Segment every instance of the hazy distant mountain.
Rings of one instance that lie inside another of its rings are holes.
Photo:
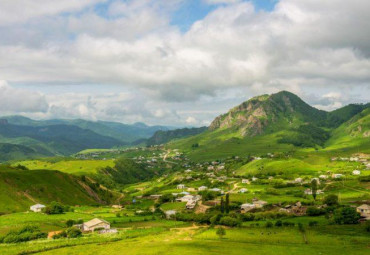
[[[34,120],[21,116],[8,116],[0,118],[0,119],[7,120],[8,123],[18,125],[30,126],[37,127],[41,126],[58,125],[71,125],[79,127],[84,129],[88,129],[98,134],[111,137],[126,143],[132,142],[142,138],[148,138],[152,136],[156,131],[161,130],[168,130],[174,128],[163,126],[149,126],[143,123],[128,124],[124,124],[116,122],[100,121],[89,121],[80,119],[70,120],[62,119],[40,120],[41,121]]]

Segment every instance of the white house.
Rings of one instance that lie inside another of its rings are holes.
[[[198,189],[198,191],[204,191],[208,189],[206,186],[200,186]]]
[[[242,179],[242,183],[245,184],[250,184],[250,181],[247,179]]]
[[[242,204],[241,207],[241,212],[244,213],[249,211],[257,207],[256,206],[256,205],[248,203],[244,203],[246,204]]]
[[[243,188],[239,190],[239,193],[246,193],[248,190],[249,189]]]
[[[87,232],[91,231],[92,232],[96,229],[103,230],[101,229],[108,230],[110,229],[110,223],[104,220],[96,218],[93,219],[87,222],[82,224],[82,231]]]
[[[213,188],[211,189],[210,190],[210,191],[222,193],[221,194],[225,193],[220,189],[218,188]]]
[[[179,184],[178,186],[177,184],[177,189],[185,189],[185,185],[183,184]]]
[[[361,214],[362,217],[366,217],[365,218],[370,220],[370,206],[366,204],[364,204],[356,208],[356,211]]]
[[[324,179],[324,180],[328,178],[328,176],[326,175],[320,175],[319,177],[320,179]]]
[[[170,219],[175,216],[177,212],[175,211],[177,210],[167,210],[166,212],[165,210],[166,219]]]
[[[362,173],[358,170],[355,170],[351,173],[354,175],[359,175]]]
[[[188,169],[184,171],[186,172],[184,173],[191,173],[193,171],[189,169]]]
[[[254,201],[253,200],[253,204],[254,204],[256,208],[261,208],[265,206],[267,204],[268,204],[266,201],[258,200]]]
[[[300,178],[297,178],[293,181],[296,183],[302,183],[303,179],[299,177]]]
[[[332,178],[339,179],[343,177],[343,175],[341,174],[334,174],[333,173]]]
[[[46,206],[41,204],[34,204],[36,205],[32,205],[30,208],[31,211],[36,212],[41,212],[43,208],[47,207]]]
[[[259,178],[253,177],[252,176],[252,181],[257,181],[258,179]]]

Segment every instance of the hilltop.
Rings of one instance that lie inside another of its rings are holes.
[[[189,154],[193,159],[200,160],[216,159],[236,155],[247,155],[251,153],[264,153],[280,151],[289,151],[306,148],[324,149],[328,146],[335,148],[334,144],[339,143],[339,136],[350,126],[356,126],[355,122],[369,115],[369,104],[352,104],[331,112],[316,109],[305,102],[296,95],[287,91],[283,91],[275,94],[257,96],[233,108],[226,113],[216,117],[209,127],[207,131],[201,134],[169,143],[169,147],[180,149]],[[361,125],[361,131],[368,135],[369,126]],[[368,143],[369,138],[366,136],[355,145]]]

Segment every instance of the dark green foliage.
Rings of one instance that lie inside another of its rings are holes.
[[[370,182],[370,175],[365,175],[367,176],[361,176],[357,179],[361,182]]]
[[[359,223],[360,215],[356,210],[355,208],[349,207],[344,207],[335,211],[334,218],[335,223],[340,224],[357,224]]]
[[[66,226],[68,227],[72,227],[75,223],[75,221],[71,219],[66,221]]]
[[[122,158],[116,160],[114,167],[107,167],[99,171],[99,179],[106,184],[114,185],[114,183],[109,183],[109,178],[116,183],[121,184],[127,184],[134,183],[140,181],[147,180],[153,177],[156,173],[145,168],[145,166],[140,164],[135,163],[132,159]]]
[[[333,111],[328,114],[328,116],[326,126],[331,127],[337,127],[343,123],[347,121],[357,114],[361,112],[365,109],[369,107],[370,107],[370,104],[364,104],[366,105],[360,104],[351,104],[349,105],[348,105]]]
[[[280,220],[279,220],[275,222],[275,226],[278,227],[282,227],[283,225],[282,221]]]
[[[207,127],[201,127],[199,128],[188,128],[178,129],[166,131],[158,130],[160,131],[155,132],[153,136],[147,140],[147,145],[157,145],[166,143],[174,139],[182,138],[199,134],[207,130]]]
[[[167,202],[171,202],[175,199],[173,195],[171,194],[166,194],[162,195],[159,199],[159,203],[162,204]]]
[[[316,221],[310,221],[309,224],[310,227],[317,226],[318,224],[318,222]]]
[[[328,205],[329,206],[339,205],[338,204],[338,196],[333,194],[326,196],[323,201],[323,203]]]
[[[205,201],[207,201],[215,199],[217,197],[217,193],[212,191],[206,191],[208,190],[200,192],[199,191],[199,195],[203,196],[202,197],[202,200]]]
[[[310,216],[318,216],[323,215],[325,214],[325,210],[322,210],[318,208],[311,206],[313,207],[308,207],[307,211],[306,212],[307,215]]]
[[[221,213],[224,213],[225,209],[225,206],[223,197],[221,197],[220,208]]]
[[[306,232],[305,231],[305,229],[302,223],[299,222],[298,225],[298,230],[302,233]]]
[[[230,204],[229,193],[226,194],[225,205],[225,212],[228,214],[230,211]]]
[[[265,227],[268,228],[272,228],[273,227],[273,223],[269,221],[267,223],[266,221]]]
[[[240,225],[240,221],[237,219],[229,216],[225,216],[220,219],[219,224],[231,227],[235,227],[239,225]]]
[[[17,231],[12,231],[7,234],[1,238],[0,239],[4,243],[13,243],[24,242],[32,240],[34,240],[47,237],[46,233],[40,231],[39,227],[35,226],[27,226]]]
[[[221,227],[217,229],[216,234],[221,238],[226,235],[226,232],[224,228]]]
[[[312,195],[314,199],[315,200],[316,200],[317,192],[317,185],[318,187],[317,182],[317,181],[318,180],[314,179],[311,181],[311,185]]]
[[[285,136],[278,140],[279,143],[292,144],[298,147],[314,147],[315,145],[319,145],[321,146],[328,140],[330,136],[329,132],[326,131],[319,127],[309,124],[306,125],[301,125],[298,129],[292,130],[296,132],[295,133],[294,135]]]
[[[82,233],[80,229],[74,228],[70,228],[66,230],[67,237],[70,238],[76,238],[82,236]]]
[[[67,208],[58,202],[53,201],[50,205],[45,207],[43,210],[44,213],[49,214],[62,214],[67,211],[68,211]]]

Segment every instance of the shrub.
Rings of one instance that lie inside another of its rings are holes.
[[[76,228],[70,228],[66,230],[67,237],[70,238],[76,238],[82,236],[82,233],[80,229]]]
[[[272,228],[273,227],[273,223],[271,222],[266,222],[265,227],[268,228]]]
[[[66,226],[68,227],[72,227],[75,223],[75,221],[70,219],[71,220],[67,220],[66,222]]]
[[[298,223],[298,228],[300,232],[304,233],[305,231],[304,227],[302,223]]]
[[[236,219],[229,216],[225,216],[220,219],[220,224],[223,225],[233,227],[240,225],[240,224],[239,220]]]
[[[338,196],[333,194],[332,194],[330,195],[329,195],[325,197],[323,202],[329,206],[330,206],[338,205]]]
[[[226,235],[226,232],[224,228],[221,227],[217,229],[216,234],[221,238]]]
[[[59,203],[54,201],[55,202],[53,202],[48,206],[43,209],[43,212],[47,214],[63,214],[66,210],[66,209],[63,205]]]
[[[278,227],[282,227],[283,225],[282,221],[280,220],[279,220],[275,222],[275,226]]]
[[[308,207],[307,211],[306,212],[307,215],[312,216],[317,216],[325,214],[325,211],[315,207]]]
[[[309,224],[310,227],[317,226],[318,224],[318,222],[316,221],[310,221]]]
[[[1,239],[2,242],[7,243],[13,243],[24,242],[32,240],[34,240],[47,237],[46,233],[40,231],[39,227],[35,226],[27,226],[17,231],[11,231],[3,237]]]
[[[341,208],[335,212],[334,217],[334,222],[338,224],[357,224],[359,223],[360,215],[356,210],[355,208],[349,207],[343,207],[345,208]]]

